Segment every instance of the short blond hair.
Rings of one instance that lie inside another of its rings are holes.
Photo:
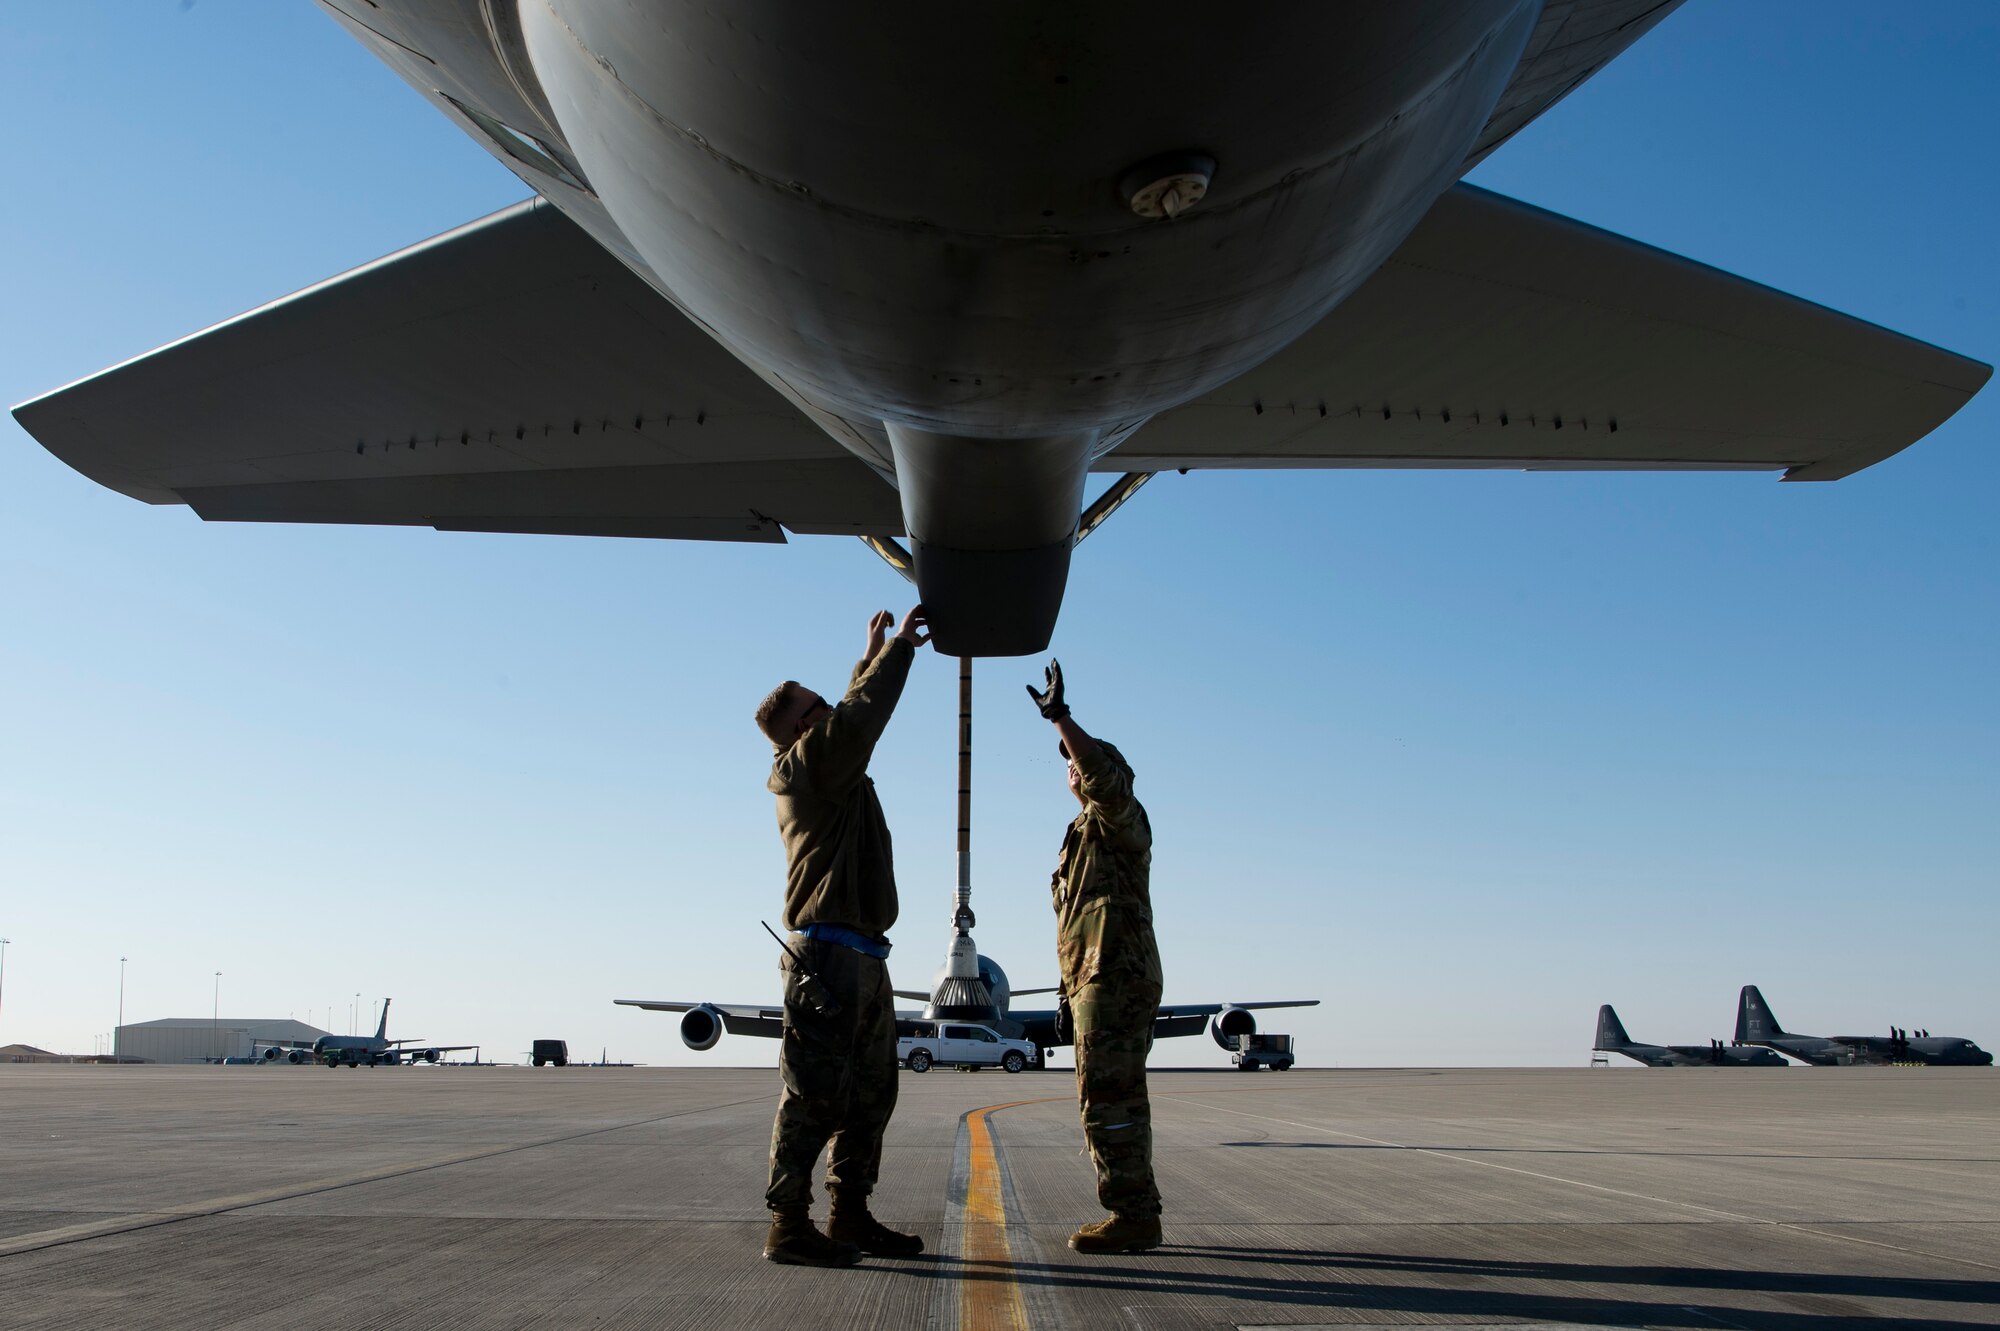
[[[772,690],[759,705],[755,714],[755,722],[759,729],[774,746],[783,748],[791,741],[791,736],[781,736],[775,732],[776,717],[787,705],[792,690],[800,687],[796,681],[787,680]]]

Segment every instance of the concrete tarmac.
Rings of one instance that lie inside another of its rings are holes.
[[[1194,1328],[1505,1324],[1770,1329],[2000,1325],[2000,1078],[1993,1069],[1157,1071],[1152,1079],[1167,1246],[1141,1257],[1081,1257],[1064,1246],[1073,1225],[1098,1216],[1067,1071],[904,1074],[875,1211],[890,1224],[922,1233],[926,1254],[825,1273],[762,1262],[764,1164],[777,1083],[772,1069],[596,1069],[93,1067],[0,1065],[0,1328],[703,1328],[1189,1331]]]

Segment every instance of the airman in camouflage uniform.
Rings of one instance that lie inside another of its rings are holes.
[[[899,914],[890,833],[866,768],[904,687],[916,647],[928,639],[921,605],[907,613],[895,638],[884,641],[891,617],[882,611],[869,622],[867,649],[838,708],[792,680],[780,686],[759,706],[757,724],[774,745],[770,781],[789,867],[784,922],[793,932],[784,960],[784,1029],[780,1048],[781,1098],[774,1123],[766,1201],[774,1216],[762,1255],[778,1263],[823,1266],[852,1265],[864,1253],[908,1256],[923,1251],[920,1236],[891,1231],[872,1218],[867,1205],[879,1171],[883,1136],[897,1099],[896,1035],[886,933]],[[810,1220],[812,1172],[831,1143],[826,1182],[833,1206],[825,1235]]]
[[[1061,985],[1058,1020],[1073,1032],[1080,1108],[1086,1139],[1095,1168],[1099,1201],[1111,1214],[1106,1220],[1080,1228],[1068,1241],[1079,1252],[1133,1253],[1159,1246],[1161,1202],[1152,1171],[1150,1110],[1144,1070],[1162,992],[1162,971],[1152,925],[1149,882],[1152,837],[1146,812],[1133,795],[1133,771],[1116,747],[1088,735],[1069,715],[1059,662],[1046,670],[1047,691],[1027,690],[1044,717],[1059,729],[1070,788],[1084,807],[1067,830],[1051,885],[1056,916]]]

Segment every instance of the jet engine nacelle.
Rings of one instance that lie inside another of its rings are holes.
[[[272,1062],[283,1061],[294,1065],[301,1064],[309,1060],[311,1056],[309,1052],[301,1049],[276,1046],[268,1046],[263,1051],[261,1056],[264,1061]]]
[[[690,1009],[683,1017],[680,1024],[680,1035],[687,1047],[696,1051],[705,1051],[715,1046],[723,1033],[722,1014],[712,1006],[704,1004]]]
[[[438,1049],[432,1048],[416,1052],[412,1055],[413,1061],[419,1059],[434,1065],[440,1061],[441,1054]]]
[[[276,1061],[283,1055],[284,1051],[280,1048],[275,1046],[265,1048],[261,1057],[266,1061]]]
[[[1253,1013],[1245,1008],[1225,1007],[1211,1019],[1210,1034],[1219,1047],[1232,1052],[1239,1049],[1241,1038],[1255,1033],[1256,1025]]]

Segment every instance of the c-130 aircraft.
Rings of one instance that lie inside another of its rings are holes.
[[[1753,1066],[1786,1067],[1785,1059],[1767,1049],[1753,1046],[1725,1045],[1720,1040],[1712,1040],[1705,1046],[1688,1045],[1660,1046],[1631,1041],[1611,1004],[1600,1006],[1593,1050],[1619,1054],[1651,1067],[1679,1067],[1712,1066],[1744,1067]]]
[[[1870,1064],[1905,1064],[1989,1066],[1995,1061],[1992,1054],[1964,1037],[1931,1037],[1926,1030],[1915,1037],[1892,1025],[1889,1036],[1846,1035],[1833,1037],[1802,1036],[1784,1030],[1756,985],[1746,985],[1740,991],[1735,1037],[1738,1043],[1765,1046],[1815,1066]]]
[[[1669,15],[1675,0],[1383,0],[1260,11],[1174,0],[1069,6],[878,4],[866,11],[796,0],[723,7],[680,0],[317,0],[321,8],[539,196],[15,408],[27,431],[84,475],[147,503],[186,503],[208,520],[427,525],[440,529],[784,543],[791,534],[861,536],[916,583],[940,652],[963,657],[1039,653],[1054,632],[1073,548],[1151,475],[1166,469],[1370,467],[1781,471],[1787,480],[1835,480],[1883,459],[1942,424],[1989,379],[1989,366],[1460,182],[1463,175]],[[1085,510],[1090,472],[1121,477]]]

